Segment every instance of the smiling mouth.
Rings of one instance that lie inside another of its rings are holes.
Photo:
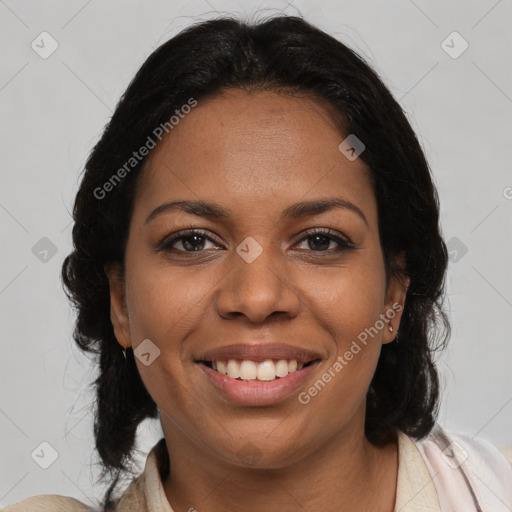
[[[227,376],[235,380],[244,381],[256,380],[259,381],[273,381],[287,376],[290,374],[298,372],[311,365],[321,360],[319,358],[305,363],[301,362],[299,363],[294,359],[281,359],[277,360],[269,359],[259,362],[249,360],[231,359],[227,360],[206,361],[202,360],[196,362],[204,365],[222,375]]]

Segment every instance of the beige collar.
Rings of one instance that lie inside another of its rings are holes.
[[[441,512],[434,483],[419,451],[413,442],[406,434],[399,432],[398,437],[398,452],[399,460],[396,501],[394,512]],[[166,464],[167,458],[165,440],[163,437],[152,449],[147,458],[143,474],[131,483],[123,495],[114,512],[128,512],[135,510],[142,512],[173,512],[164,492],[159,466],[164,474],[168,469]]]
[[[398,476],[395,507],[394,512],[441,512],[436,490],[433,480],[425,463],[421,454],[411,439],[404,432],[399,431],[398,436],[398,444],[399,461]]]

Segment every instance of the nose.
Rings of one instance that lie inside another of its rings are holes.
[[[237,253],[233,254],[233,262],[225,278],[221,282],[221,286],[216,295],[216,305],[219,315],[226,319],[243,316],[253,323],[260,323],[272,315],[291,318],[297,315],[300,307],[300,301],[294,283],[290,281],[291,272],[285,272],[286,262],[280,260],[278,255],[270,248],[270,244],[264,246],[260,243],[263,250],[253,261],[245,259]]]

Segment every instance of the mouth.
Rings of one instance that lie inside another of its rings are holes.
[[[299,372],[321,360],[317,358],[306,362],[298,361],[295,359],[266,359],[262,361],[256,361],[245,359],[207,360],[194,361],[214,371],[223,376],[227,376],[234,380],[243,381],[253,381],[270,382],[284,378],[292,374]]]
[[[292,396],[300,390],[314,374],[315,370],[321,363],[321,358],[299,362],[295,359],[266,359],[258,361],[236,359],[220,360],[196,360],[197,366],[210,384],[221,393],[222,397],[232,403],[245,406],[270,406],[275,405]],[[209,388],[205,387],[203,392],[207,393]]]
[[[289,398],[311,379],[318,368],[326,358],[326,354],[319,350],[273,342],[273,343],[242,343],[210,348],[195,355],[193,360],[196,366],[206,378],[204,392],[209,394],[215,387],[220,393],[222,398],[239,405],[258,406],[271,406]]]

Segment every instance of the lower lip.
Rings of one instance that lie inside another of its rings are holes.
[[[227,398],[236,403],[243,405],[271,405],[284,399],[297,390],[314,370],[321,361],[317,361],[302,369],[289,374],[285,377],[277,378],[273,381],[245,380],[238,380],[222,374],[210,368],[203,363],[197,363],[213,385],[221,391]]]

